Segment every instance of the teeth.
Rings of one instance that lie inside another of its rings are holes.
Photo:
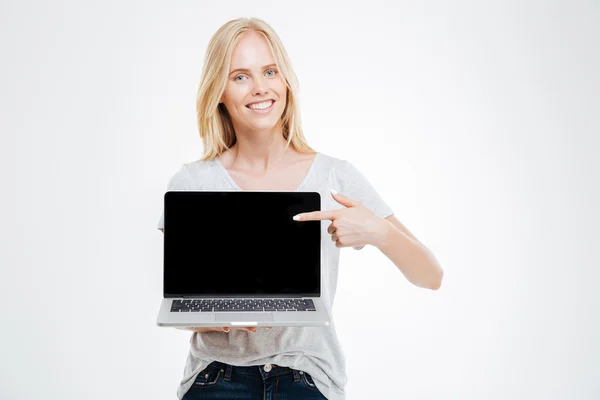
[[[263,110],[268,108],[272,105],[273,101],[268,101],[264,102],[255,104],[252,104],[248,106],[249,108],[254,109]]]

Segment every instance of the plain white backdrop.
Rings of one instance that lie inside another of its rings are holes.
[[[318,151],[351,161],[367,177],[407,227],[434,252],[446,274],[440,291],[416,288],[373,246],[360,251],[343,248],[334,316],[348,363],[347,399],[588,400],[600,398],[600,258],[598,250],[600,214],[600,99],[600,4],[596,1],[455,1],[385,2],[373,1],[351,2],[131,1],[2,1],[0,7],[0,156],[2,228],[0,232],[0,399],[174,399],[188,351],[190,333],[155,325],[162,288],[162,234],[156,229],[168,180],[184,163],[199,159],[202,149],[196,126],[195,97],[207,43],[214,32],[231,18],[255,16],[265,20],[281,35],[299,79],[303,123],[308,142]]]

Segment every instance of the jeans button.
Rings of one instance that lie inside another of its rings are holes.
[[[272,367],[270,364],[266,364],[264,367],[264,371],[267,372],[269,372],[272,368]]]

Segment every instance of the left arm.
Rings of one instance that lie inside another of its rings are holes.
[[[321,220],[326,219],[333,221],[328,228],[328,232],[336,243],[336,247],[364,246],[370,244],[376,247],[391,260],[410,282],[419,287],[435,290],[440,289],[443,276],[443,272],[433,253],[425,246],[392,215],[384,219],[375,214],[359,202],[332,190],[332,196],[339,203],[349,208],[336,210],[316,211],[298,214],[292,218],[297,221]]]
[[[382,230],[379,241],[374,244],[378,249],[390,259],[410,282],[419,287],[435,290],[440,289],[443,276],[443,271],[432,252],[415,237],[394,215],[382,219],[388,223],[380,225]]]

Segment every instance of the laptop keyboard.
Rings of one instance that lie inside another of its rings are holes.
[[[196,299],[174,300],[170,312],[222,312],[233,311],[237,312],[244,311],[268,312],[311,311],[316,311],[313,301],[310,299],[281,299]]]

